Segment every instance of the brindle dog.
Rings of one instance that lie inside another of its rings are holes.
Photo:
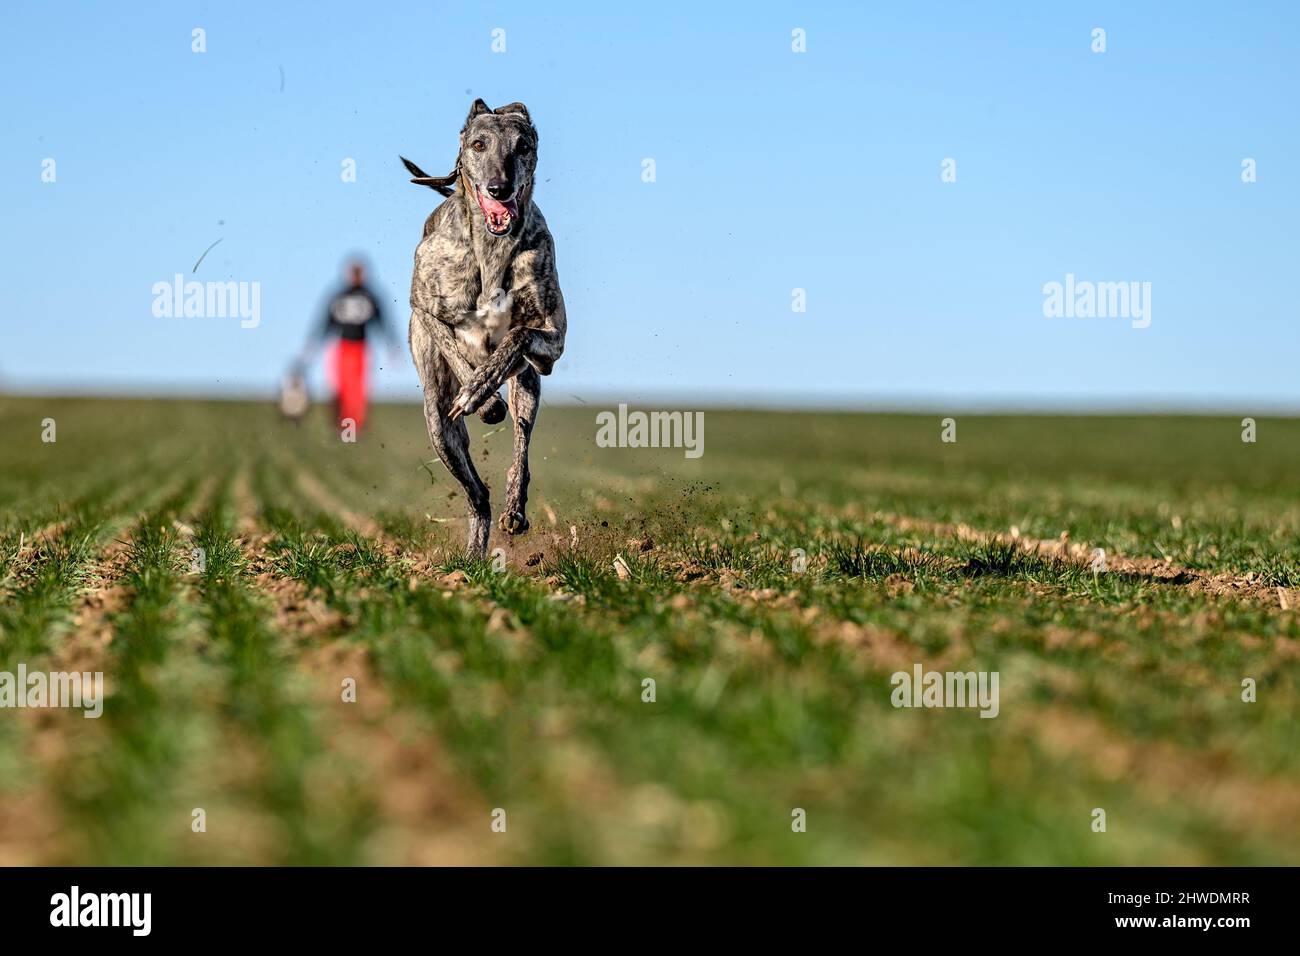
[[[456,169],[446,177],[430,177],[403,157],[416,182],[449,197],[428,217],[415,257],[411,294],[410,346],[423,388],[425,417],[434,451],[466,491],[469,523],[467,555],[485,557],[491,525],[489,493],[471,461],[468,432],[462,415],[476,413],[487,423],[501,422],[506,412],[498,390],[509,380],[508,407],[514,421],[514,448],[499,527],[510,536],[527,532],[528,448],[540,401],[540,375],[548,375],[563,351],[567,320],[555,266],[554,243],[540,211],[533,201],[538,136],[525,105],[514,103],[492,110],[480,99],[474,101],[461,133]]]

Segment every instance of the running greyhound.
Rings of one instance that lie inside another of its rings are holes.
[[[510,536],[529,530],[526,508],[529,481],[528,446],[540,403],[540,375],[548,375],[564,350],[566,315],[556,269],[553,241],[540,210],[532,201],[538,136],[525,105],[516,102],[493,110],[477,98],[462,129],[456,167],[447,177],[430,177],[407,159],[401,159],[417,183],[448,197],[427,219],[414,259],[409,342],[422,384],[425,416],[432,445],[444,465],[463,486],[468,502],[468,556],[485,558],[491,523],[489,493],[470,457],[469,438],[463,415],[476,413],[489,425],[505,418],[505,407],[497,391],[509,380],[508,407],[514,421],[514,451],[507,477],[505,505],[497,525]]]

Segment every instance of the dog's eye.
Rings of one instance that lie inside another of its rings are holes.
[[[480,152],[484,151],[486,148],[486,144],[481,140],[476,140],[472,142],[471,146],[475,151]]]
[[[526,154],[532,151],[532,145],[527,141],[521,140],[516,147],[518,153],[522,154]]]

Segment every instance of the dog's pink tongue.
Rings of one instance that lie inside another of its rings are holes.
[[[500,217],[510,212],[505,205],[484,193],[480,192],[479,199],[481,205],[485,213],[496,217]]]

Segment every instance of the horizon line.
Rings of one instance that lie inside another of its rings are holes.
[[[705,391],[653,389],[629,389],[621,395],[602,390],[583,397],[570,393],[557,399],[543,395],[544,407],[602,410],[658,402],[716,410],[864,414],[939,414],[1104,416],[1147,415],[1181,416],[1262,415],[1286,418],[1300,418],[1300,401],[1288,403],[1272,399],[1246,397],[1196,401],[1177,398],[1134,395],[1110,397],[992,395],[966,399],[919,393],[913,395],[764,393],[719,390]],[[200,391],[184,385],[157,384],[143,387],[98,386],[72,387],[21,386],[16,388],[0,386],[0,399],[60,398],[141,401],[207,401],[275,404],[275,389],[238,388]],[[419,397],[406,398],[387,388],[372,396],[373,405],[420,405]],[[325,402],[313,396],[313,405]]]

